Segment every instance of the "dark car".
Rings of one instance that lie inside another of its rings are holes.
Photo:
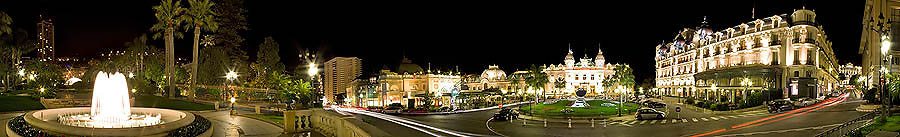
[[[518,118],[518,112],[512,109],[503,109],[493,115],[493,119],[496,120],[502,121],[513,120]]]
[[[664,112],[658,111],[654,109],[650,108],[641,108],[643,109],[639,109],[635,115],[635,118],[639,120],[650,119],[665,119],[666,115]]]
[[[792,110],[796,108],[794,106],[790,101],[786,100],[777,100],[770,102],[768,105],[768,112],[772,113],[781,112],[788,110]]]
[[[666,106],[666,104],[658,102],[648,101],[650,102],[644,102],[644,104],[642,105],[652,108],[665,108]]]

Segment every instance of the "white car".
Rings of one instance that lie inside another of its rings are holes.
[[[804,107],[812,105],[817,103],[819,101],[814,99],[803,97],[805,98],[800,98],[794,101],[793,102],[794,106],[800,107]]]
[[[651,108],[641,108],[643,109],[639,109],[635,115],[635,118],[639,120],[650,119],[665,119],[666,116],[665,113]]]

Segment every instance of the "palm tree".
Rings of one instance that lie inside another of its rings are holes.
[[[218,24],[215,20],[216,13],[211,8],[216,4],[208,0],[188,0],[189,6],[185,14],[181,17],[186,23],[185,27],[185,31],[193,29],[194,34],[193,49],[193,57],[191,65],[190,86],[191,92],[195,91],[194,86],[196,82],[197,76],[199,52],[199,45],[201,29],[203,30],[214,31],[218,28]],[[187,97],[193,98],[193,93]]]
[[[559,77],[554,83],[554,85],[556,89],[556,91],[561,92],[559,93],[563,92],[558,89],[565,88],[566,81],[565,80],[563,77]]]
[[[181,7],[180,1],[172,2],[172,0],[162,0],[160,5],[152,7],[156,11],[155,16],[158,22],[151,27],[151,31],[158,32],[153,35],[153,39],[158,39],[162,36],[165,40],[166,58],[166,73],[169,89],[167,93],[169,97],[174,97],[175,88],[175,84],[174,51],[174,38],[182,38],[183,36],[181,32],[176,31],[177,28],[181,26],[182,20],[180,17],[185,10],[185,9]]]
[[[532,89],[544,89],[544,86],[548,83],[547,74],[543,73],[541,69],[535,65],[532,65],[530,68],[529,73],[530,71],[530,76],[525,79],[526,83],[528,86],[534,88]],[[541,96],[545,95],[545,90],[542,90],[542,92]]]
[[[4,64],[10,66],[2,66],[6,69],[5,82],[5,86],[4,90],[7,91],[12,87],[13,82],[15,78],[10,78],[16,71],[19,67],[22,55],[26,54],[35,50],[38,48],[35,41],[28,38],[28,34],[26,30],[22,29],[18,29],[13,33],[8,33],[13,35],[4,36],[1,42],[3,42],[0,48],[0,55],[3,55],[3,60],[0,62],[4,62]]]
[[[5,32],[5,34],[9,34],[12,33],[11,24],[12,24],[12,20],[10,16],[4,12],[0,11],[0,36],[2,36]]]

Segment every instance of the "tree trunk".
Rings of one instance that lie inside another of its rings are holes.
[[[190,86],[189,91],[190,95],[188,95],[188,98],[192,100],[194,96],[194,92],[196,92],[195,86],[198,76],[197,77],[198,65],[198,58],[199,46],[198,48],[200,32],[199,30],[200,28],[199,26],[195,26],[194,31],[193,52],[193,56],[191,66]]]
[[[174,47],[174,28],[167,28],[166,33],[165,31],[166,43],[166,73],[167,77],[166,79],[168,84],[169,90],[170,91],[166,92],[169,98],[174,98],[175,94],[174,95],[175,89],[175,68]]]

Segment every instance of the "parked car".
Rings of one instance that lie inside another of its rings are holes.
[[[666,115],[665,114],[664,112],[658,111],[654,109],[650,108],[641,108],[643,109],[639,109],[635,115],[635,118],[639,120],[650,119],[664,119]]]
[[[650,108],[665,108],[666,106],[666,104],[658,102],[650,101],[646,102],[642,105],[649,107]]]
[[[396,106],[389,106],[389,107],[384,109],[383,111],[382,109],[382,113],[393,114],[400,114],[398,113],[402,112],[402,107]]]
[[[493,119],[495,120],[502,121],[513,120],[518,118],[518,113],[516,110],[512,109],[501,109],[501,110],[493,115]]]
[[[819,101],[811,98],[805,97],[803,98],[799,98],[793,102],[794,106],[799,107],[804,107],[812,105],[817,103]]]
[[[783,112],[781,111],[791,110],[795,109],[795,107],[790,101],[786,100],[774,100],[776,101],[772,101],[767,105],[768,107],[768,112],[772,113]]]
[[[456,111],[456,109],[452,107],[446,106],[442,106],[444,107],[440,107],[438,110],[438,111],[443,112],[449,112]]]

